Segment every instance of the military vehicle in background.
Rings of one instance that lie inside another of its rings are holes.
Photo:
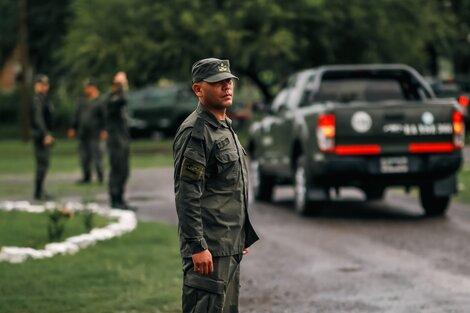
[[[128,105],[130,120],[130,132],[132,137],[148,137],[156,135],[167,136],[175,135],[177,129],[182,122],[195,108],[197,103],[197,99],[189,85],[183,84],[175,84],[173,85],[154,87],[149,87],[129,93],[128,98]]]
[[[392,186],[403,186],[407,190],[417,186],[420,191],[420,201],[426,215],[430,216],[441,215],[446,212],[451,196],[457,192],[456,174],[462,163],[465,126],[462,108],[454,99],[438,99],[429,85],[415,69],[405,65],[396,64],[325,66],[296,73],[289,77],[271,105],[270,114],[251,126],[248,147],[251,159],[252,183],[256,200],[271,201],[275,185],[289,184],[294,185],[296,210],[302,214],[322,208],[322,204],[330,199],[330,192],[345,187],[357,187],[363,191],[367,200],[381,199],[386,189]]]
[[[181,83],[162,86],[153,86],[131,92],[128,96],[128,105],[130,120],[129,125],[132,138],[144,137],[170,137],[174,135],[179,126],[189,114],[195,110],[198,100],[191,88],[190,84]],[[251,118],[251,106],[236,97],[232,106],[228,108],[227,113],[228,117],[232,119],[234,128],[242,127]]]

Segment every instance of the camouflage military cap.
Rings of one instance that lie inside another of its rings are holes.
[[[37,74],[34,79],[35,83],[38,83],[49,84],[49,79],[47,75],[41,74]]]
[[[204,81],[211,83],[217,82],[225,79],[232,78],[239,79],[231,73],[229,60],[222,60],[215,58],[208,58],[197,61],[193,64],[192,69],[192,79],[193,83]]]

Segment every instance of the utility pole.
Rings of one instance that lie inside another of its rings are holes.
[[[30,123],[30,95],[31,77],[29,68],[28,37],[28,23],[27,19],[28,15],[27,8],[27,0],[18,0],[19,18],[19,39],[18,43],[19,49],[19,59],[21,65],[20,98],[20,118],[21,136],[23,141],[27,141],[29,139]]]

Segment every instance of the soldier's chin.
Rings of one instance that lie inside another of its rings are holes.
[[[232,105],[233,104],[233,100],[231,98],[226,100],[225,100],[222,102],[224,106],[228,107]]]

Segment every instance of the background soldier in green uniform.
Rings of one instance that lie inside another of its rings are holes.
[[[36,164],[34,200],[47,200],[52,198],[44,192],[44,188],[43,186],[49,165],[50,149],[54,141],[51,133],[53,120],[53,107],[48,97],[49,89],[49,80],[47,76],[39,73],[35,78],[34,93],[31,111],[31,121],[33,133],[33,141]]]
[[[231,313],[238,312],[240,262],[243,254],[248,253],[248,247],[259,239],[250,222],[248,214],[248,178],[246,154],[226,115],[226,109],[232,104],[233,92],[233,78],[238,78],[230,72],[229,61],[210,58],[198,61],[192,66],[193,83],[192,88],[199,100],[198,108],[182,123],[175,137],[173,149],[175,170],[174,174],[176,207],[179,220],[179,234],[184,276],[183,295],[183,313],[200,313],[204,312]]]
[[[104,171],[103,167],[104,141],[107,138],[105,108],[96,82],[94,79],[87,79],[84,84],[84,93],[86,98],[79,101],[72,128],[69,131],[69,137],[73,137],[77,136],[79,140],[79,153],[81,161],[82,173],[82,179],[77,182],[82,184],[91,182],[92,171],[91,170],[93,165],[95,167],[97,179],[99,183],[103,183]]]
[[[135,210],[135,208],[127,204],[124,198],[125,186],[129,176],[129,152],[130,154],[127,108],[127,101],[125,96],[125,92],[128,87],[127,75],[123,72],[119,72],[113,77],[112,91],[106,102],[106,122],[108,134],[108,150],[110,167],[109,184],[109,192],[111,207],[128,210]]]

